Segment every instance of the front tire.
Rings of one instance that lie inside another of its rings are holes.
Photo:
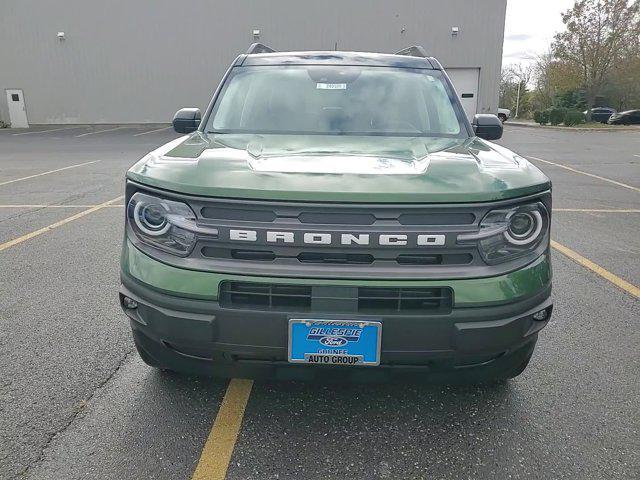
[[[498,118],[500,119],[502,123],[505,123],[507,120],[507,116],[504,114],[498,114]]]

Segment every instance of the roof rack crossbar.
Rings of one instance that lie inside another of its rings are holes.
[[[427,58],[428,54],[423,46],[415,45],[414,46],[410,46],[399,51],[394,54],[397,55],[403,55],[417,57]]]
[[[259,43],[252,43],[246,53],[247,54],[273,53],[275,52],[275,50],[263,44]]]

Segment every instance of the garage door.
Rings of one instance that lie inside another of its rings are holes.
[[[472,119],[477,112],[477,101],[479,81],[479,75],[480,69],[470,68],[445,68],[460,98],[465,111],[469,119]]]

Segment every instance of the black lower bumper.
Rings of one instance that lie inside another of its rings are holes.
[[[346,376],[350,379],[382,379],[426,372],[431,377],[464,371],[474,375],[479,371],[499,376],[528,359],[535,345],[538,333],[547,323],[551,314],[550,286],[534,296],[518,302],[505,305],[454,309],[447,315],[396,315],[388,316],[321,314],[315,311],[313,318],[381,321],[383,325],[381,363],[380,367],[328,367],[292,365],[287,362],[288,322],[289,318],[304,318],[310,314],[222,308],[218,302],[189,299],[163,294],[144,286],[135,280],[123,276],[120,294],[121,305],[129,317],[138,348],[143,350],[148,362],[167,369],[198,374],[234,377],[264,377],[294,379]],[[122,303],[125,296],[135,300],[137,308],[128,308]],[[547,309],[546,320],[536,321],[532,314]]]

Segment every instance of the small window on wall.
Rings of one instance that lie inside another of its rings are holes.
[[[12,101],[17,102],[19,101],[19,94],[14,93],[10,96],[12,97]]]

